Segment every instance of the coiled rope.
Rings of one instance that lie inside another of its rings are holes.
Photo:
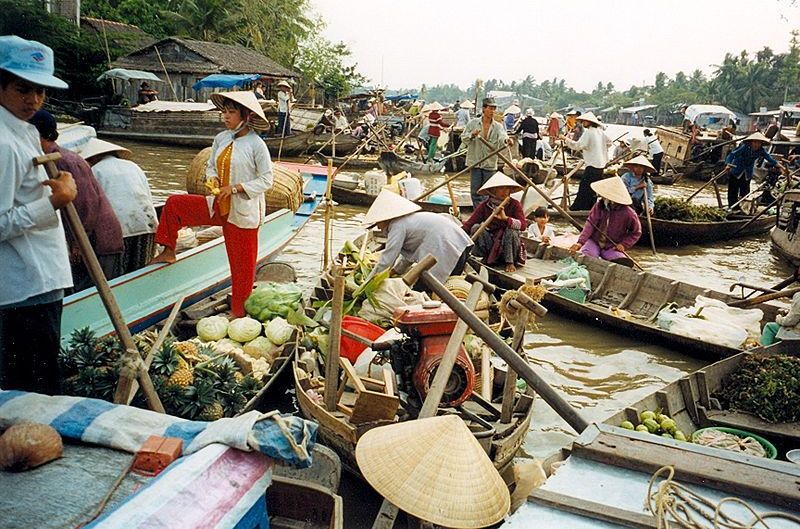
[[[645,506],[656,517],[658,529],[668,529],[672,527],[687,529],[706,529],[710,527],[717,529],[752,529],[758,527],[769,529],[766,519],[783,519],[791,521],[800,526],[800,517],[794,515],[776,511],[767,512],[759,514],[746,501],[733,497],[725,497],[719,503],[715,503],[673,480],[675,472],[673,466],[663,466],[650,477]],[[746,523],[721,511],[725,503],[734,503],[741,506],[753,515],[753,519]],[[657,479],[664,473],[669,473],[657,486],[657,490],[653,490]]]

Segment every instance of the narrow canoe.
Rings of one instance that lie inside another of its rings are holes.
[[[420,174],[434,174],[442,172],[444,168],[444,163],[424,163],[416,160],[412,160],[391,151],[382,151],[379,160],[382,169],[389,175],[397,174],[404,171],[413,175]]]
[[[741,351],[721,344],[674,333],[659,327],[655,322],[658,312],[669,303],[674,303],[681,307],[693,306],[698,295],[721,300],[728,303],[739,299],[729,294],[718,292],[648,272],[642,272],[611,262],[578,254],[576,260],[587,267],[591,278],[592,291],[584,304],[551,292],[547,293],[542,303],[555,312],[573,319],[600,326],[605,330],[636,337],[647,342],[673,348],[689,356],[714,361]],[[513,273],[489,267],[490,278],[503,288],[519,288],[529,278],[536,280],[553,277],[564,266],[559,261],[572,255],[567,249],[543,245],[528,239],[522,238],[530,257],[525,265]],[[778,312],[779,306],[771,303],[761,303],[754,307],[762,310],[764,315],[760,325],[773,321]],[[620,317],[612,314],[611,309],[618,309],[630,313],[630,317]]]

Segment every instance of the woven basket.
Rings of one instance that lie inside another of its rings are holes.
[[[269,214],[284,208],[289,209],[294,213],[298,210],[303,201],[303,192],[304,182],[302,176],[297,172],[278,163],[273,163],[273,187],[265,193],[267,206],[266,213]],[[186,191],[191,194],[208,195],[210,190],[205,186],[206,168],[212,149],[208,147],[200,151],[191,162],[188,169],[186,179]]]

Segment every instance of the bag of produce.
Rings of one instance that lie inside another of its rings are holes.
[[[284,283],[266,282],[259,283],[247,299],[245,303],[245,310],[252,317],[262,322],[266,322],[277,316],[286,318],[290,309],[295,311],[299,309],[302,296],[302,288],[292,283]]]
[[[372,323],[391,321],[393,312],[397,307],[416,304],[420,304],[428,299],[424,293],[414,291],[400,278],[388,278],[383,280],[373,293],[371,299],[365,299],[357,316]]]
[[[556,280],[563,281],[577,279],[581,279],[584,281],[576,286],[587,291],[591,291],[591,279],[587,268],[571,258],[568,258],[561,261],[565,266],[559,270],[556,276]]]

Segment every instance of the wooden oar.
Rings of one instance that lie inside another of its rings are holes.
[[[511,165],[517,174],[527,182],[530,187],[537,191],[541,196],[573,225],[581,231],[584,227],[573,218],[565,209],[561,207],[546,193],[527,177],[527,175],[515,166]],[[643,271],[645,269],[623,249],[622,253],[638,268]],[[587,222],[590,222],[594,229],[600,231],[596,225],[587,218]],[[491,147],[491,144],[479,135],[480,140]],[[497,153],[500,158],[509,163],[502,153]],[[607,237],[608,241],[615,246],[618,244],[609,237]]]
[[[483,222],[471,237],[473,242],[477,241],[482,234],[488,227],[489,225],[509,201],[512,197],[508,196],[495,208],[487,219],[483,221]]]
[[[717,180],[721,178],[729,172],[730,168],[726,166],[725,168],[712,178],[704,184],[694,192],[684,201],[688,203],[704,189],[712,184],[716,185]]]
[[[647,176],[645,180],[644,195],[645,200],[643,205],[646,215],[646,219],[648,227],[649,236],[651,249],[654,256],[658,255],[657,254],[652,223],[650,210],[649,205],[649,196],[647,183],[650,181]]]
[[[320,154],[323,149],[333,142],[337,135],[337,133],[333,132],[331,138],[316,151],[308,158],[302,164],[306,164],[316,157],[316,155]],[[334,151],[333,155],[335,158],[335,153]]]
[[[732,233],[732,237],[739,233],[748,227],[765,214],[782,200],[784,196],[790,189],[787,188],[783,193],[769,204],[763,208],[760,212],[755,215],[750,219],[743,225],[737,229]]]
[[[800,287],[798,287],[777,292],[765,294],[748,299],[739,300],[729,303],[730,306],[737,307],[748,307],[768,301],[782,298],[791,297],[795,294],[800,293]]]
[[[443,181],[425,192],[414,200],[415,203],[419,203],[439,189],[466,173],[479,164],[494,156],[496,156],[506,147],[502,146],[491,152],[482,158],[460,171],[454,175],[447,178]]]
[[[121,312],[81,221],[74,204],[70,202],[63,209],[72,233],[78,243],[84,262],[101,298],[119,339],[125,349],[119,382],[114,399],[116,404],[127,404],[134,380],[138,379],[149,405],[152,409],[161,413],[165,412],[148,372],[143,367],[141,358],[127,326],[123,319]],[[62,157],[58,152],[33,158],[33,165],[44,165],[50,179],[59,179],[59,172],[55,162]]]

